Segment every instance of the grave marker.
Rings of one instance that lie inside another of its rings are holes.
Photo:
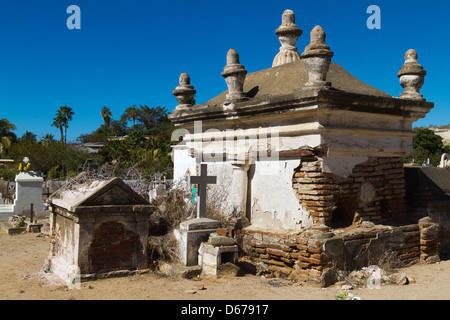
[[[179,256],[181,264],[185,266],[193,266],[198,264],[198,251],[201,243],[207,241],[211,233],[214,233],[222,224],[218,221],[206,218],[206,199],[207,193],[206,189],[208,184],[216,184],[216,176],[207,176],[207,164],[201,164],[200,169],[199,176],[190,176],[188,183],[191,184],[198,184],[197,188],[192,188],[193,192],[192,202],[195,202],[194,189],[196,189],[198,198],[197,213],[197,218],[192,219],[181,222],[179,228],[174,230],[174,234],[178,242]]]
[[[207,192],[206,190],[208,184],[217,184],[217,176],[207,176],[207,164],[200,164],[200,176],[191,176],[189,179],[189,184],[198,184],[198,192],[197,196],[199,200],[198,199],[197,212],[197,218],[206,218],[206,196]]]

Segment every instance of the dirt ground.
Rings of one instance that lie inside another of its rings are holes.
[[[66,285],[50,274],[43,272],[44,259],[49,253],[49,239],[35,234],[28,233],[12,236],[0,233],[0,300],[7,300],[334,300],[335,295],[343,291],[339,285],[323,289],[308,283],[302,283],[279,279],[268,279],[253,275],[248,275],[241,277],[227,278],[174,279],[155,273],[150,273],[119,278],[113,278],[83,282],[78,289],[69,289]],[[419,264],[400,270],[408,276],[415,279],[416,283],[405,285],[382,285],[380,289],[363,288],[347,291],[363,300],[450,300],[450,261],[446,260],[434,265]],[[203,285],[205,289],[199,290],[198,285]]]

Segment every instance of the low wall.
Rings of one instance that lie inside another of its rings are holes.
[[[351,271],[374,265],[382,268],[387,266],[396,267],[411,265],[420,261],[435,262],[439,254],[439,241],[437,234],[430,232],[430,227],[437,228],[435,223],[428,221],[427,223],[423,223],[394,227],[378,225],[371,227],[357,227],[344,230],[325,231],[315,230],[309,230],[297,235],[278,234],[259,230],[244,229],[233,231],[240,249],[240,254],[248,256],[267,265],[269,270],[280,277],[306,278],[315,281],[324,287],[334,284],[337,280],[337,270]],[[222,229],[219,233],[228,233]]]

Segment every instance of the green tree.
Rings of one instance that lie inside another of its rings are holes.
[[[415,135],[413,141],[413,148],[421,147],[426,150],[431,154],[441,153],[444,146],[442,141],[443,139],[442,137],[436,134],[431,130],[427,128],[414,128]]]
[[[9,120],[4,118],[0,120],[0,137],[8,137],[11,142],[15,142],[17,138],[15,134],[12,131],[16,130],[16,125],[12,124]]]
[[[107,127],[111,126],[110,125],[110,122],[112,118],[112,113],[109,107],[103,106],[101,113],[101,115],[104,121],[104,125]]]
[[[168,112],[166,108],[158,106],[158,107],[151,108],[145,105],[140,105],[139,114],[137,120],[140,121],[147,130],[153,129],[157,127],[160,121],[166,117],[167,117],[167,112]]]
[[[67,132],[69,125],[69,121],[71,121],[74,114],[74,113],[70,107],[64,106],[65,107],[61,107],[64,120],[64,126],[65,132],[64,143],[67,143]]]
[[[450,151],[450,146],[444,146],[442,137],[434,133],[434,131],[428,128],[414,128],[415,135],[413,138],[413,152],[405,159],[412,162],[413,158],[415,162],[420,164],[429,159],[432,165],[438,165],[440,161],[441,155]]]
[[[66,143],[67,141],[67,132],[69,125],[69,121],[72,120],[74,113],[70,107],[66,106],[61,106],[57,111],[55,118],[53,119],[54,121],[52,125],[53,126],[60,129],[61,137],[61,143]]]
[[[59,129],[60,131],[61,138],[60,141],[62,143],[64,143],[64,130],[62,114],[61,114],[60,110],[58,110],[56,115],[54,119],[53,120],[52,126],[53,126]]]
[[[24,140],[29,140],[35,142],[37,141],[37,135],[31,132],[27,131],[22,135],[23,136],[19,139]]]
[[[87,152],[62,143],[58,141],[54,141],[46,143],[36,142],[31,140],[21,139],[16,144],[11,147],[10,156],[18,162],[22,160],[25,156],[29,158],[33,168],[31,170],[39,172],[51,179],[64,179],[68,176],[76,176],[78,167],[82,165],[89,156]]]
[[[3,156],[4,151],[5,152],[5,156],[11,145],[11,139],[5,136],[0,138],[0,156],[4,157]]]
[[[55,141],[54,139],[54,136],[51,134],[46,134],[45,137],[44,135],[40,141],[42,144],[49,145],[47,144],[51,143]]]
[[[135,106],[128,107],[124,112],[121,118],[124,119],[128,120],[131,119],[134,127],[138,117],[140,114],[140,110],[134,105]]]

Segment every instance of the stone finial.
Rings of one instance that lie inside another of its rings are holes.
[[[309,87],[331,87],[331,83],[326,81],[327,74],[331,63],[331,59],[334,54],[326,44],[325,42],[326,34],[321,26],[315,26],[310,34],[311,39],[310,43],[300,57],[305,61],[305,66],[308,73],[309,82],[304,86]]]
[[[404,99],[421,100],[425,100],[419,92],[424,83],[424,78],[427,72],[423,68],[418,62],[418,53],[413,49],[411,49],[406,52],[405,57],[405,63],[400,69],[397,76],[400,78],[400,85],[404,88],[404,92],[400,94],[400,98]]]
[[[183,73],[180,75],[179,82],[179,86],[177,86],[173,92],[173,94],[176,98],[179,104],[176,108],[176,109],[192,107],[195,103],[194,97],[196,92],[196,91],[192,85],[190,85],[190,78],[187,73]]]
[[[239,101],[247,99],[247,97],[243,90],[244,83],[247,72],[244,66],[239,63],[239,56],[235,49],[230,49],[227,54],[227,64],[224,68],[222,75],[224,77],[228,87],[228,93],[226,96],[226,102],[232,102]]]
[[[277,28],[275,32],[278,36],[281,44],[280,51],[276,56],[273,61],[272,67],[281,65],[295,61],[300,60],[300,56],[295,45],[298,39],[302,35],[302,31],[295,23],[295,15],[293,11],[288,9],[289,10],[285,10],[282,16],[282,23],[278,29]]]

